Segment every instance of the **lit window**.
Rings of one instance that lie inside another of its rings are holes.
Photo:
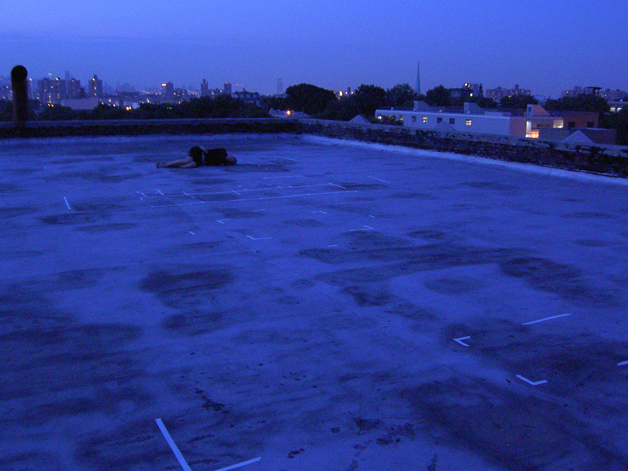
[[[471,119],[467,119],[465,122],[466,127],[467,126],[471,126],[472,125],[472,121]]]
[[[427,116],[423,116],[422,118],[422,122],[425,123],[429,122],[428,121],[428,117]]]

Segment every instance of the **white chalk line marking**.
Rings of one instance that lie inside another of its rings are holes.
[[[329,185],[341,188],[346,190],[347,188],[343,186],[329,182],[328,185]]]
[[[145,189],[143,190],[139,190],[135,193],[137,193],[145,197],[150,196],[158,195],[163,196],[165,196],[161,190],[157,189]]]
[[[320,196],[334,194],[350,193],[354,193],[359,190],[348,190],[346,191],[325,192],[319,193],[310,193],[291,195],[274,196],[270,197],[248,198],[234,199],[230,200],[226,200],[226,202],[260,201],[264,200],[281,199],[294,198],[310,196]],[[151,208],[170,207],[176,207],[194,205],[202,204],[215,203],[212,201],[195,201],[197,202],[154,205],[150,206]]]
[[[226,218],[226,219],[217,220],[218,223],[223,224],[224,224],[224,221],[232,220],[230,218]]]
[[[326,247],[330,248],[334,247],[338,247],[340,245],[329,245]]]
[[[525,323],[521,324],[524,325],[530,325],[546,321],[554,319],[559,318],[570,316],[573,314],[561,314],[563,315],[559,315],[541,319],[538,320]]]
[[[215,471],[226,471],[242,467],[253,463],[258,462],[261,460],[261,456],[253,459],[243,462],[230,466],[219,469]]]
[[[364,225],[362,229],[357,229],[348,231],[351,232],[365,231],[376,230],[373,227],[366,225]]]
[[[210,203],[210,201],[199,201],[190,203],[172,204],[167,204],[151,205],[150,208],[174,207],[188,206],[191,205],[206,204]],[[229,200],[232,201],[234,200]]]
[[[623,366],[628,365],[628,361],[625,361],[618,363],[617,366]]]
[[[548,382],[547,380],[543,380],[535,382],[532,381],[520,375],[516,375],[516,377],[525,382],[533,386],[536,386],[547,383]]]
[[[195,232],[189,231],[190,234],[195,235],[197,234]]]
[[[157,418],[156,421],[158,426],[176,457],[179,463],[185,471],[192,471],[191,469],[182,455],[176,444],[170,435],[168,431],[160,418]]]
[[[249,201],[266,200],[288,198],[293,198],[309,196],[316,196],[334,194],[349,193],[353,193],[358,191],[356,190],[352,191],[337,191],[317,193],[310,193],[291,195],[287,195],[267,197],[251,198],[247,199],[245,198],[241,199],[229,200],[234,202],[241,201]]]
[[[310,213],[314,214],[315,213],[319,213],[327,215],[328,213],[324,211],[313,211]]]
[[[368,176],[368,178],[378,181],[388,184],[391,184],[391,182],[374,177]]]
[[[297,189],[302,188],[319,187],[328,186],[328,184],[312,184],[310,185],[303,185],[295,186],[291,185],[287,186],[278,186],[273,189]],[[252,191],[259,191],[257,190],[249,190]]]
[[[247,235],[248,238],[255,241],[264,240],[268,240],[274,238],[272,237],[268,237],[256,238]]]
[[[64,195],[64,200],[66,205],[68,209],[69,210],[71,211],[72,209],[66,197]]]
[[[144,192],[150,190],[143,190],[136,192],[145,197],[151,196],[155,197],[159,196],[172,197],[193,197],[211,195],[232,194],[239,195],[243,193],[247,193],[265,191],[291,189],[295,189],[317,187],[326,187],[330,185],[329,183],[321,183],[323,184],[318,184],[294,186],[291,185],[287,186],[270,186],[263,188],[255,188],[253,189],[241,188],[229,190],[206,192],[200,192],[190,193],[186,192],[178,193],[171,193],[167,194],[154,192],[146,195]]]
[[[466,336],[468,337],[465,337],[454,339],[454,341],[461,345],[465,347],[469,347],[470,346],[462,341],[465,340],[472,338],[470,336]]]
[[[291,176],[286,176],[268,177],[264,177],[262,178],[263,180],[272,179],[292,178],[303,177],[303,175],[302,175],[289,175]]]

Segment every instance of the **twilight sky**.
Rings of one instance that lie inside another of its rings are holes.
[[[50,73],[63,78],[66,70],[84,83],[95,74],[111,85],[127,82],[142,90],[169,80],[176,86],[198,86],[205,77],[211,87],[221,87],[226,80],[264,94],[276,92],[278,78],[282,78],[284,87],[304,82],[330,89],[356,88],[361,84],[373,84],[386,88],[402,83],[415,84],[417,61],[421,61],[422,92],[439,84],[449,87],[460,86],[465,82],[483,83],[485,88],[522,86],[537,94],[555,97],[576,85],[628,90],[628,37],[625,26],[628,10],[628,0],[553,0],[546,2],[523,0],[345,0],[341,1],[321,0],[151,0],[57,0],[51,3],[40,0],[1,1],[0,7],[0,76],[8,76],[13,66],[23,64],[35,81]]]

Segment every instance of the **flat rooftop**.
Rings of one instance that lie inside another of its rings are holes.
[[[628,468],[628,317],[628,184],[623,180],[479,158],[303,136],[279,134],[32,139],[0,140],[0,258],[0,409],[0,469],[5,470],[216,470],[238,465],[245,471],[378,470],[483,471],[542,470],[624,470]],[[155,163],[183,157],[190,146],[225,147],[240,161],[234,168],[157,169]]]

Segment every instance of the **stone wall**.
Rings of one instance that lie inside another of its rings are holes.
[[[628,178],[628,147],[573,145],[552,141],[530,140],[504,136],[484,135],[415,130],[400,126],[391,126],[308,119],[287,119],[265,118],[261,119],[183,119],[161,120],[121,120],[30,122],[18,127],[13,123],[0,123],[0,138],[23,138],[165,134],[294,133],[409,147],[455,153],[482,156],[487,158],[613,175]]]

